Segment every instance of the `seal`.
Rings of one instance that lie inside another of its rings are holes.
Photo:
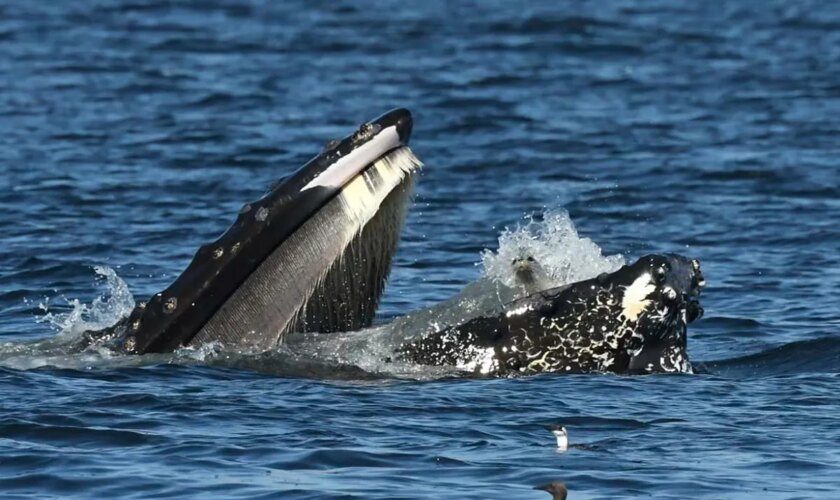
[[[523,289],[528,295],[550,288],[550,279],[548,274],[539,262],[531,255],[524,254],[513,259],[511,263],[514,274],[515,283]]]
[[[450,366],[479,375],[501,376],[545,372],[579,373],[602,372],[623,373],[692,372],[687,352],[687,324],[703,315],[698,296],[705,284],[698,261],[674,254],[644,256],[632,264],[594,278],[537,293],[505,305],[502,312],[495,316],[474,318],[461,324],[440,329],[420,339],[402,343],[397,349],[397,357],[413,363],[442,366]]]

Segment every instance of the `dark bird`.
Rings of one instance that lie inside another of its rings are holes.
[[[566,500],[568,492],[564,482],[557,482],[553,482],[538,486],[533,489],[538,490],[542,490],[547,492],[552,495],[552,500]]]

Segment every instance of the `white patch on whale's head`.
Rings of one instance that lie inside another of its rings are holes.
[[[632,321],[636,321],[640,315],[651,302],[647,299],[650,294],[655,291],[656,287],[651,278],[650,273],[644,273],[625,289],[622,301],[622,312],[625,317]]]

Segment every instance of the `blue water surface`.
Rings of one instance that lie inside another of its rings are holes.
[[[0,4],[0,342],[7,353],[23,343],[56,335],[40,305],[57,315],[103,295],[92,266],[110,265],[140,299],[165,288],[186,265],[197,247],[222,233],[242,205],[318,152],[324,143],[395,106],[409,107],[416,116],[412,148],[426,164],[381,310],[381,321],[445,300],[480,275],[479,254],[527,213],[565,207],[581,232],[610,253],[680,252],[701,259],[709,283],[703,299],[707,317],[690,327],[690,355],[708,374],[634,377],[584,375],[481,380],[328,380],[282,377],[268,371],[194,363],[84,364],[69,368],[38,361],[36,353],[0,368],[0,495],[8,497],[549,498],[532,487],[555,479],[567,483],[571,498],[836,498],[840,485],[840,170],[840,3],[816,1],[733,1],[441,2],[77,0],[73,2],[5,0]],[[578,447],[557,454],[548,426],[563,423]]]

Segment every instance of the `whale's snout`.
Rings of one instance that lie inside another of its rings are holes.
[[[407,144],[410,138],[413,128],[413,119],[410,111],[404,108],[399,108],[388,112],[378,119],[384,129],[391,126],[395,127],[397,133],[402,144]]]
[[[686,313],[686,322],[690,323],[702,317],[704,310],[700,303],[699,297],[706,284],[701,268],[701,262],[697,259],[692,259],[676,254],[667,255],[668,265],[667,279],[670,288],[681,297]]]

